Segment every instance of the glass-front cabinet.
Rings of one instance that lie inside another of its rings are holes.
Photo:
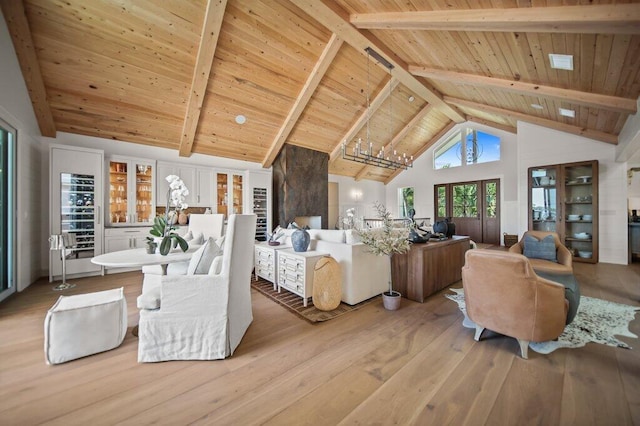
[[[529,229],[536,230],[557,232],[562,242],[572,253],[576,261],[595,263],[598,261],[598,161],[593,161],[580,162],[536,167],[529,168]]]
[[[109,198],[108,202],[109,208],[107,212],[106,223],[116,226],[127,224],[144,224],[151,223],[155,215],[154,189],[155,185],[154,179],[155,167],[155,161],[149,160],[111,157],[108,162]]]
[[[223,172],[216,172],[216,212],[225,215],[225,219],[231,214],[243,214],[243,199],[244,195],[243,190],[244,186],[243,182],[244,180],[242,174],[229,173]]]

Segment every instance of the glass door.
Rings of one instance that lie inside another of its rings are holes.
[[[216,176],[217,187],[216,196],[217,214],[223,214],[227,219],[228,213],[228,191],[227,187],[228,183],[228,175],[225,173],[217,173]]]
[[[153,166],[148,164],[136,163],[135,166],[135,188],[136,192],[135,203],[135,210],[134,221],[137,223],[144,223],[152,221],[155,214],[153,198]]]
[[[598,204],[597,193],[598,177],[597,162],[590,162],[562,165],[564,180],[564,186],[565,226],[561,233],[561,238],[574,256],[574,260],[593,263],[597,262],[598,256],[598,234],[597,230],[598,212]]]
[[[95,200],[95,176],[67,173],[60,173],[60,197],[61,201],[60,208],[60,228],[67,250],[66,259],[75,259],[90,258],[95,256],[95,231],[94,226],[96,221]]]
[[[111,224],[125,223],[129,220],[128,203],[128,163],[123,161],[110,161],[109,166],[109,195],[109,211],[110,215],[109,219]]]
[[[4,299],[15,292],[15,237],[14,233],[16,228],[15,226],[13,213],[15,204],[14,170],[15,160],[15,131],[0,119],[0,275],[1,279],[0,288],[0,301]]]
[[[554,166],[548,167],[537,167],[529,169],[529,184],[530,192],[529,196],[530,200],[529,229],[543,231],[547,231],[558,232],[558,196],[557,183],[558,173],[558,169]]]

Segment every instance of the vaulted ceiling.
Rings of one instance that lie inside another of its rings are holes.
[[[634,114],[640,91],[640,2],[619,1],[537,0],[165,0],[0,0],[42,133],[54,137],[56,130],[174,149],[184,156],[199,153],[263,163],[268,168],[285,142],[330,154],[330,173],[387,182],[400,172],[363,165],[341,158],[341,143],[346,140],[350,151],[356,138],[366,139],[367,123],[376,151],[383,146],[418,157],[456,123],[475,121],[514,132],[518,119],[614,144],[629,114]],[[573,55],[573,71],[550,68],[551,53]],[[392,71],[365,53],[369,46],[393,65]],[[559,115],[559,107],[575,111],[574,119]],[[241,125],[235,120],[240,114],[247,119]]]

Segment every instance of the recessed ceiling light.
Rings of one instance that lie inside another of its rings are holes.
[[[557,54],[549,54],[549,58],[551,67],[557,69],[569,70],[573,70],[573,55]]]
[[[542,105],[533,103],[532,105],[531,103],[531,107],[535,109],[541,110],[545,108]]]
[[[409,103],[410,102],[413,102],[415,99],[416,98],[412,95],[411,94],[408,98]]]
[[[246,117],[244,115],[240,114],[235,117],[235,121],[236,123],[241,125],[245,123],[246,121]]]
[[[575,118],[575,111],[573,110],[561,108],[559,108],[559,114],[566,117]]]

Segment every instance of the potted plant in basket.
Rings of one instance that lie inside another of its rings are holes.
[[[376,255],[384,255],[388,257],[389,261],[391,267],[391,257],[396,253],[401,254],[407,252],[411,244],[408,238],[410,227],[405,223],[395,227],[390,213],[384,205],[377,202],[373,205],[377,212],[377,216],[382,220],[382,227],[367,229],[356,229],[355,231],[363,243],[368,247],[368,251]],[[390,267],[389,284],[389,291],[383,293],[383,303],[385,308],[389,310],[395,310],[399,308],[401,299],[401,294],[397,291],[393,291],[391,268]]]

